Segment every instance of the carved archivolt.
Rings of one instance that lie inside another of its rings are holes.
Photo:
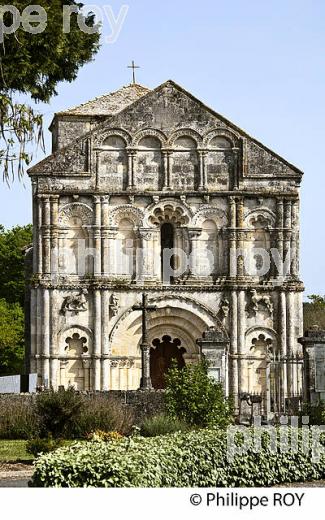
[[[227,222],[227,214],[226,210],[214,207],[211,207],[211,205],[205,205],[200,207],[198,211],[194,215],[192,222],[192,226],[195,227],[201,228],[204,221],[208,219],[214,221],[217,227],[223,227]]]
[[[83,203],[76,202],[74,203],[69,203],[60,208],[59,212],[58,223],[63,226],[69,225],[72,219],[77,218],[81,220],[82,225],[91,225],[93,220],[93,211],[91,207]]]
[[[203,146],[207,148],[209,148],[210,142],[216,137],[223,137],[227,139],[231,143],[232,147],[238,147],[239,143],[239,139],[237,135],[225,129],[216,129],[207,133],[203,138]]]
[[[191,221],[192,217],[192,212],[190,208],[186,203],[180,202],[174,199],[166,199],[159,202],[149,206],[145,211],[144,222],[144,227],[155,227],[161,224],[166,222],[170,222],[180,226],[187,225]]]
[[[158,304],[166,304],[166,308],[168,308],[172,305],[179,308],[182,303],[189,307],[185,310],[199,318],[203,319],[204,315],[204,321],[210,320],[210,325],[214,324],[218,329],[222,330],[226,337],[228,337],[228,333],[220,319],[217,312],[214,311],[204,304],[192,298],[177,294],[169,293],[171,294],[162,295],[149,300],[150,304],[158,305],[157,312],[165,307]],[[132,306],[124,312],[117,321],[110,335],[110,342],[113,343],[114,338],[120,329],[122,324],[129,316],[133,311],[134,313]],[[150,334],[150,326],[148,331]],[[208,321],[206,325],[209,325]]]
[[[166,135],[162,132],[154,129],[144,129],[146,130],[142,130],[136,134],[133,138],[132,146],[136,147],[139,146],[139,143],[143,138],[148,137],[156,137],[160,142],[162,147],[168,146],[167,145],[167,139]]]
[[[123,205],[115,208],[111,210],[109,217],[109,226],[118,227],[120,221],[124,219],[128,219],[133,223],[134,227],[138,227],[143,225],[144,214],[142,210],[131,205]]]
[[[259,209],[254,209],[246,213],[245,218],[245,224],[250,228],[255,228],[256,224],[260,227],[274,227],[275,225],[276,219],[275,215],[270,209],[266,208],[257,208]]]
[[[127,146],[131,146],[132,140],[132,138],[130,134],[126,131],[122,129],[110,129],[102,133],[94,136],[94,147],[101,147],[103,146],[106,139],[111,136],[117,136],[121,138],[125,141]]]
[[[178,138],[183,137],[189,137],[193,139],[196,143],[198,147],[202,146],[203,140],[201,135],[193,129],[184,128],[178,130],[171,135],[168,140],[168,145],[172,147],[175,145],[175,142]]]

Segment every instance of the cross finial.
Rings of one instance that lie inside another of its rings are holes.
[[[132,63],[129,67],[128,65],[128,68],[132,69],[133,73],[133,84],[136,84],[136,79],[135,70],[140,68],[140,66],[135,65],[134,59],[133,61],[132,59]]]

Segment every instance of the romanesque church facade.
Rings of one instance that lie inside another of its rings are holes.
[[[139,388],[143,369],[141,312],[137,308],[145,291],[149,304],[156,307],[147,314],[148,360],[152,385],[156,388],[164,387],[164,375],[173,357],[180,366],[197,362],[202,354],[208,359],[210,374],[221,381],[227,393],[237,397],[246,393],[262,395],[269,408],[300,392],[301,382],[298,366],[301,351],[296,339],[302,335],[302,284],[299,278],[299,190],[302,172],[191,95],[171,80],[153,90],[135,84],[56,115],[52,123],[53,154],[29,170],[33,189],[33,222],[34,230],[32,275],[30,285],[30,336],[29,349],[30,371],[39,373],[39,383],[46,387],[73,386],[80,390],[130,390]]]

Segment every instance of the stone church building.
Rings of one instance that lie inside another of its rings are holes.
[[[210,374],[223,383],[226,393],[238,397],[246,394],[261,395],[266,408],[281,406],[285,399],[300,392],[300,346],[296,340],[302,335],[302,284],[299,278],[299,190],[302,172],[172,81],[168,81],[152,91],[135,83],[71,109],[56,114],[51,125],[53,153],[29,170],[33,191],[33,272],[30,285],[30,371],[38,373],[40,384],[46,387],[73,386],[80,390],[138,390],[145,360],[154,389],[164,387],[164,373],[174,357],[181,366],[197,362],[203,353],[209,361]],[[148,353],[141,352],[142,326],[141,303],[144,291],[151,309],[147,314]]]

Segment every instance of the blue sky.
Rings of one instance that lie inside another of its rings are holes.
[[[153,88],[168,79],[173,79],[217,111],[241,127],[305,172],[302,186],[301,243],[301,274],[306,286],[306,294],[315,293],[325,294],[324,256],[325,246],[323,149],[325,111],[324,94],[325,72],[325,2],[321,0],[272,0],[268,2],[253,0],[206,0],[199,2],[184,0],[142,0],[121,2],[105,0],[96,2],[97,6],[110,5],[116,16],[123,4],[129,4],[129,10],[117,41],[112,44],[104,43],[94,62],[84,67],[73,84],[59,84],[58,94],[49,105],[38,105],[39,110],[45,114],[45,129],[49,125],[54,112],[72,106],[130,83],[131,73],[126,67],[133,58],[141,67],[137,78],[139,83]],[[3,184],[0,188],[0,222],[8,227],[31,222],[31,202],[29,180],[26,176],[24,184],[15,183],[10,189]],[[105,35],[112,33],[107,21],[102,29]],[[47,153],[50,153],[50,134],[46,131]],[[39,153],[37,159],[44,156]]]

